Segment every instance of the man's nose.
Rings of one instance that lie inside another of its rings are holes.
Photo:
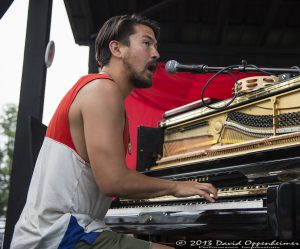
[[[153,47],[151,57],[152,59],[156,59],[156,60],[160,58],[160,55],[157,49],[158,48]]]

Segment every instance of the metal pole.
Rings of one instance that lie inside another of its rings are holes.
[[[33,167],[29,147],[29,118],[32,117],[42,121],[45,86],[46,72],[46,67],[44,61],[44,57],[46,46],[49,40],[50,29],[52,9],[52,0],[29,0],[27,27],[23,66],[22,80],[21,87],[16,134],[10,185],[10,193],[9,197],[3,249],[9,249],[15,225],[21,213],[26,200],[28,190],[33,170]]]

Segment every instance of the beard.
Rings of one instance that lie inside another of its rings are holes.
[[[146,73],[147,69],[146,69],[140,73],[134,70],[130,63],[128,59],[124,59],[124,64],[127,68],[128,72],[130,72],[129,77],[130,82],[132,82],[133,86],[136,88],[142,89],[143,88],[148,88],[152,86],[152,78],[144,76],[142,75],[146,75],[143,73]]]

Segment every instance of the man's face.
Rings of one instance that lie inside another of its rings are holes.
[[[138,24],[134,28],[136,32],[129,37],[130,44],[124,55],[123,62],[128,71],[130,80],[136,88],[147,88],[152,86],[152,79],[157,67],[157,61],[159,57],[159,54],[157,50],[157,42],[153,31],[150,27],[143,25]]]

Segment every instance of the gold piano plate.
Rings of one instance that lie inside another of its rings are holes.
[[[217,146],[213,148],[207,150],[203,150],[191,152],[174,156],[165,157],[158,161],[157,162],[158,165],[151,168],[153,170],[176,166],[185,166],[183,165],[198,163],[202,161],[213,160],[215,159],[232,157],[260,151],[264,151],[273,149],[292,146],[299,145],[300,139],[300,132],[282,135],[247,142],[243,142],[224,146]]]

